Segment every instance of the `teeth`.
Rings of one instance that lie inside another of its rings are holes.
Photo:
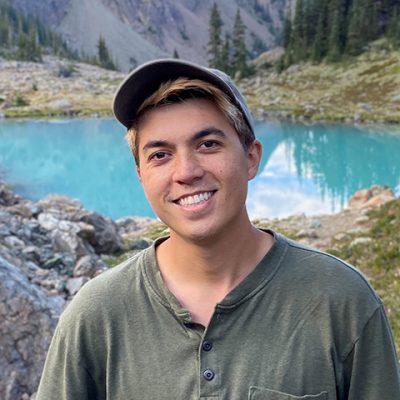
[[[193,196],[189,196],[184,198],[179,199],[179,204],[183,206],[195,205],[205,201],[209,199],[212,195],[214,193],[210,192],[206,192],[198,194],[197,194]]]

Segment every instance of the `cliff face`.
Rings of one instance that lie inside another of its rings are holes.
[[[29,0],[14,0],[13,4],[25,13],[34,15],[61,33],[72,48],[89,55],[95,54],[97,41],[101,35],[104,39],[119,67],[124,70],[130,69],[139,63],[158,57],[170,57],[176,49],[180,57],[207,64],[208,23],[209,12],[214,0],[66,0],[62,2],[54,0],[33,1]],[[223,30],[231,32],[237,8],[241,11],[242,18],[247,28],[248,49],[254,54],[261,50],[274,46],[280,34],[285,7],[289,0],[218,0],[217,3],[224,23]]]

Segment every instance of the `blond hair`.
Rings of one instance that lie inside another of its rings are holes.
[[[146,113],[150,110],[160,106],[182,102],[188,99],[205,98],[211,100],[223,114],[236,131],[243,146],[246,150],[255,139],[253,131],[245,120],[243,115],[239,108],[234,105],[227,94],[215,86],[207,82],[197,79],[179,78],[177,79],[168,81],[160,85],[159,89],[147,98],[139,108],[134,121],[128,131],[126,137],[128,143],[134,156],[136,164],[139,165],[138,146],[138,130],[140,122]]]

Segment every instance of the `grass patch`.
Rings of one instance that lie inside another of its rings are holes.
[[[169,235],[169,230],[167,226],[163,223],[161,222],[157,222],[153,224],[140,236],[153,240],[155,240],[161,237]]]
[[[108,117],[113,115],[111,109],[87,109],[85,108],[77,110],[76,109],[64,110],[57,110],[45,108],[41,109],[17,109],[15,108],[13,109],[4,110],[4,114],[5,118],[14,119],[28,119],[33,118],[42,119],[63,117],[67,118],[72,117],[90,117],[94,115],[101,117]]]
[[[136,251],[128,251],[126,252],[122,252],[116,255],[112,256],[102,256],[102,261],[108,266],[106,267],[112,268],[116,266],[125,261],[138,252]]]
[[[296,232],[294,231],[288,230],[276,225],[273,221],[264,221],[256,219],[256,220],[251,221],[253,225],[260,229],[271,229],[285,236],[290,239],[295,240],[299,240],[299,238]]]
[[[168,229],[166,225],[160,222],[155,222],[143,233],[131,239],[125,239],[125,245],[128,246],[132,241],[136,241],[141,238],[149,239],[153,241],[160,237],[167,236],[169,233]],[[141,250],[130,250],[128,251],[122,251],[114,255],[110,256],[107,255],[102,257],[103,262],[110,268],[114,267],[125,261]]]
[[[30,104],[29,100],[25,98],[25,97],[21,95],[17,95],[14,99],[12,103],[13,106],[16,107],[24,107],[29,105]]]
[[[398,352],[400,349],[400,228],[400,199],[396,199],[369,213],[373,225],[369,232],[358,235],[372,237],[372,243],[361,243],[351,247],[351,242],[358,236],[354,235],[349,240],[328,251],[356,266],[365,273],[383,301],[392,327]]]

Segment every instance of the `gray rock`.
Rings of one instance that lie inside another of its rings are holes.
[[[89,251],[85,245],[82,239],[78,237],[75,233],[61,230],[57,230],[53,231],[50,235],[54,241],[54,247],[55,251],[61,253],[65,253],[75,259],[81,256],[86,255]]]
[[[13,193],[7,185],[1,182],[0,183],[0,205],[9,206],[17,204],[21,199],[19,199],[21,198],[14,193]]]
[[[101,272],[107,269],[106,265],[103,262],[97,255],[87,255],[80,258],[77,263],[73,271],[73,276],[76,277],[86,276],[91,278],[97,275]]]
[[[83,212],[80,216],[80,221],[91,225],[95,228],[95,233],[92,238],[89,239],[89,242],[93,247],[98,254],[112,254],[122,249],[123,247],[123,242],[121,237],[118,231],[117,225],[110,219],[104,217],[97,213],[93,212]]]
[[[49,103],[48,102],[48,107],[54,109],[61,110],[70,108],[72,106],[71,102],[67,99],[60,99],[58,100],[53,101]]]
[[[31,261],[35,263],[40,263],[40,251],[37,247],[33,246],[27,246],[22,250],[22,254],[25,256],[24,259]]]
[[[59,221],[53,214],[42,212],[38,217],[38,221],[41,227],[46,230],[49,231],[55,230],[58,227]]]
[[[311,229],[301,229],[297,234],[298,237],[301,238],[311,238],[313,239],[318,238],[318,234],[315,230]]]
[[[0,257],[0,346],[1,350],[0,365],[0,399],[5,400],[14,400],[19,399],[25,394],[30,395],[36,390],[40,377],[48,347],[59,316],[62,310],[63,301],[58,298],[49,298],[39,289],[30,283],[24,275],[15,267]]]
[[[78,222],[79,231],[76,233],[82,238],[90,240],[90,239],[94,238],[96,232],[94,226],[83,222]]]
[[[392,101],[396,102],[400,102],[400,94],[398,95],[396,95],[392,97]]]
[[[339,233],[334,236],[334,237],[335,240],[340,241],[344,241],[349,239],[351,237],[347,234],[345,233]]]
[[[62,255],[58,254],[55,254],[54,256],[48,259],[42,264],[42,268],[45,269],[51,269],[61,265],[63,265],[63,259]]]
[[[366,215],[363,215],[355,219],[355,222],[358,224],[363,224],[369,222],[370,218]]]
[[[82,276],[80,277],[72,278],[68,279],[68,281],[66,285],[66,287],[70,295],[73,296],[82,288],[84,284],[85,284],[90,280],[88,277]]]
[[[67,214],[71,215],[75,214],[82,209],[82,205],[78,200],[63,196],[53,194],[45,197],[37,202],[37,206],[41,208],[45,212],[51,213],[59,219],[70,219],[68,218],[61,218]]]
[[[366,110],[370,110],[371,108],[370,104],[369,103],[361,102],[356,104],[361,108]]]
[[[10,206],[7,208],[7,212],[29,219],[33,216],[31,208],[26,205],[27,204],[20,203],[12,206]]]
[[[152,244],[152,240],[144,238],[136,238],[128,241],[126,246],[127,248],[127,250],[131,250],[135,251],[142,250],[148,247]]]
[[[126,217],[124,218],[118,219],[115,221],[118,227],[119,232],[121,235],[124,234],[138,233],[146,229],[151,225],[154,224],[155,220],[148,217]]]
[[[22,249],[25,245],[25,243],[17,237],[13,235],[9,236],[4,239],[4,242],[8,247],[13,248],[18,248]]]
[[[359,237],[355,239],[350,243],[350,247],[353,247],[359,245],[368,245],[372,243],[372,238],[368,237]]]

